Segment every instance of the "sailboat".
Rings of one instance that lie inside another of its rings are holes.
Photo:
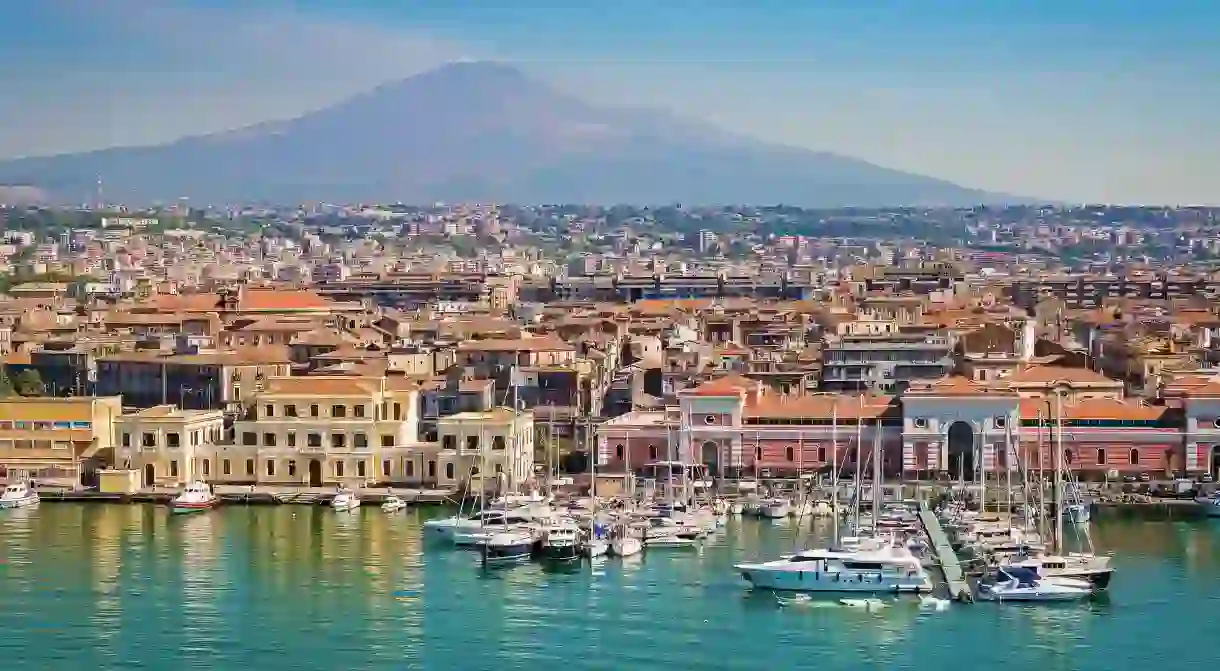
[[[524,527],[511,528],[505,516],[503,528],[497,532],[492,533],[481,546],[482,562],[485,568],[526,562],[531,559],[536,541],[532,530]],[[518,412],[516,389],[517,372],[515,366],[511,372],[512,399],[514,415]],[[486,447],[480,444],[480,480],[482,485],[482,473],[486,472]],[[480,501],[484,500],[486,495],[486,486],[480,486]],[[515,451],[516,431],[514,430],[510,439],[513,443],[510,447]],[[485,523],[485,519],[479,520]]]

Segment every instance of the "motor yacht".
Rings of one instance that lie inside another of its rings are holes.
[[[515,564],[529,561],[534,550],[535,540],[533,534],[528,531],[520,529],[500,530],[492,534],[481,547],[483,566],[490,567]]]
[[[25,482],[16,482],[6,486],[0,498],[0,508],[15,508],[33,506],[39,504],[39,495]]]
[[[734,566],[745,580],[756,588],[790,591],[825,592],[931,592],[934,583],[919,560],[903,546],[886,546],[881,548],[841,549],[819,549],[802,551],[783,559],[760,563],[745,563]]]
[[[527,524],[535,520],[537,511],[530,505],[508,509],[488,509],[463,517],[459,516],[430,520],[424,523],[425,539],[450,541],[460,545],[469,545],[467,536],[471,534],[480,534],[483,540],[487,539],[484,533],[487,527],[501,527]]]
[[[352,490],[346,489],[341,489],[331,501],[331,506],[334,510],[342,512],[348,512],[353,511],[359,508],[361,504],[361,500]]]
[[[1092,591],[1087,582],[1061,578],[1043,578],[1030,569],[1010,566],[999,568],[993,582],[980,585],[980,598],[997,601],[1048,602],[1077,601],[1088,597]]]
[[[217,506],[221,500],[214,493],[208,484],[200,481],[196,481],[187,485],[185,489],[171,501],[171,514],[182,514],[198,512],[209,510]]]
[[[546,525],[541,532],[541,556],[545,559],[555,561],[571,561],[579,559],[582,555],[581,530],[573,521],[562,518],[555,523]]]
[[[591,559],[604,556],[608,554],[610,550],[610,541],[608,538],[608,528],[595,520],[590,523],[589,534],[583,544],[583,554]]]
[[[381,506],[381,508],[384,512],[393,513],[401,511],[407,508],[407,503],[399,497],[394,495],[390,495],[385,498]]]
[[[1013,556],[1004,566],[1031,570],[1040,576],[1048,578],[1064,578],[1085,581],[1094,589],[1102,590],[1109,587],[1114,571],[1108,556],[1083,553],[1071,553],[1066,556],[1031,554]]]
[[[766,519],[780,519],[787,518],[791,512],[791,506],[790,502],[784,499],[767,499],[762,502],[759,509],[759,515]]]

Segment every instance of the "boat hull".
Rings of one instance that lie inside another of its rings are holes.
[[[823,573],[815,571],[777,570],[755,565],[737,565],[737,569],[744,580],[757,589],[794,592],[853,593],[924,593],[933,591],[932,581],[926,575],[920,576],[883,575],[875,576],[853,575],[830,572]]]
[[[630,537],[613,540],[610,545],[609,552],[612,556],[622,557],[631,556],[640,553],[643,549],[643,543],[637,538]]]
[[[500,545],[486,544],[482,546],[482,561],[484,566],[491,567],[518,564],[528,562],[532,557],[534,546],[533,542],[509,545]]]
[[[171,514],[188,514],[208,511],[216,507],[219,503],[219,499],[203,502],[171,502]]]
[[[1013,592],[992,592],[985,595],[983,599],[1001,602],[1056,602],[1079,601],[1087,598],[1088,593],[1080,591],[1022,591]]]
[[[574,561],[580,559],[582,555],[580,546],[577,544],[553,545],[544,543],[541,548],[541,557],[548,561]]]
[[[23,497],[24,498],[0,500],[0,509],[11,509],[35,506],[39,503],[39,497],[35,495]]]

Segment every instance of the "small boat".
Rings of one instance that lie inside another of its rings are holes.
[[[562,520],[558,523],[544,529],[541,541],[541,558],[552,561],[571,561],[579,559],[582,555],[581,538],[582,533],[579,527],[569,521]]]
[[[516,564],[529,561],[533,552],[535,540],[532,534],[523,530],[500,531],[491,535],[481,547],[483,566],[488,567]]]
[[[687,548],[699,546],[699,541],[695,538],[670,534],[659,534],[657,535],[650,535],[645,538],[643,542],[644,546],[652,548]]]
[[[383,511],[389,513],[399,512],[407,508],[406,502],[398,496],[390,495],[383,502],[381,506]]]
[[[1208,497],[1196,497],[1195,502],[1202,507],[1205,513],[1209,517],[1220,517],[1220,490]]]
[[[1091,509],[1088,505],[1080,503],[1066,504],[1064,508],[1064,516],[1070,523],[1079,525],[1088,524],[1091,520]]]
[[[844,598],[839,601],[840,605],[848,607],[862,609],[872,611],[880,610],[886,607],[885,602],[880,599],[872,598],[859,599],[851,598]]]
[[[331,506],[334,510],[342,512],[354,511],[360,507],[361,501],[359,497],[352,491],[348,489],[342,489],[336,495],[332,501]]]
[[[614,556],[621,557],[626,557],[638,554],[643,551],[643,543],[638,537],[627,535],[612,540],[609,549],[609,553]]]
[[[8,485],[0,497],[0,508],[16,508],[34,506],[39,503],[39,495],[24,482],[19,482]]]
[[[769,519],[781,519],[789,517],[791,510],[791,505],[787,500],[779,499],[769,499],[762,502],[759,509],[759,514],[762,518]]]
[[[174,498],[171,502],[171,513],[176,514],[182,514],[198,512],[209,510],[217,506],[221,500],[213,492],[208,484],[200,481],[196,481],[187,485],[183,492]]]
[[[590,525],[590,534],[583,544],[583,552],[587,557],[591,559],[604,556],[608,554],[610,549],[610,542],[606,537],[606,528],[595,521]]]
[[[1009,566],[998,569],[994,583],[980,585],[980,598],[997,601],[1046,602],[1078,601],[1087,598],[1092,592],[1087,581],[1082,581],[1064,578],[1042,578],[1030,569]]]
[[[930,595],[925,594],[920,597],[919,605],[921,609],[939,611],[943,611],[949,609],[950,601],[947,599],[943,599]]]
[[[742,515],[745,510],[745,504],[739,500],[735,500],[730,504],[729,509],[729,514],[736,516]]]

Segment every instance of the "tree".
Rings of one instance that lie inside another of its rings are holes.
[[[6,367],[0,364],[0,397],[12,396],[15,392],[11,381],[8,376]]]
[[[17,374],[13,381],[13,385],[18,394],[22,396],[38,396],[44,394],[44,386],[39,373],[34,369],[26,369]]]

